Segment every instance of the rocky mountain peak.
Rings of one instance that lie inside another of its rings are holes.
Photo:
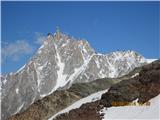
[[[70,87],[74,83],[80,83],[93,81],[99,78],[110,78],[119,77],[128,73],[136,67],[142,66],[142,65],[146,64],[146,59],[140,55],[133,51],[119,51],[110,53],[105,55],[101,54],[97,54],[87,41],[83,40],[78,40],[74,38],[62,33],[58,30],[55,34],[48,34],[48,36],[41,47],[37,51],[37,52],[23,67],[19,69],[16,73],[8,74],[3,78],[2,83],[2,119],[6,118],[12,115],[25,110],[35,101],[44,97],[50,94],[59,89],[65,89]]]

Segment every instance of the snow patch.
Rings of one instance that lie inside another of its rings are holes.
[[[45,45],[41,45],[41,48],[40,46],[39,50],[45,47],[43,46]]]
[[[100,70],[99,74],[98,74],[100,78],[105,78],[106,76],[107,75],[102,72],[104,72],[103,68],[102,70]]]
[[[43,52],[40,50],[39,49],[37,53],[40,54]]]
[[[7,79],[6,78],[1,82],[5,85],[7,83]]]
[[[133,78],[139,75],[139,73],[135,73],[135,74],[130,77]]]
[[[16,88],[16,93],[19,94],[19,90],[20,89]]]
[[[62,45],[61,47],[64,47],[70,42],[68,41],[63,44]]]
[[[23,108],[24,104],[23,102],[17,109],[15,113],[12,115],[16,114]]]
[[[100,68],[100,64],[98,60],[95,60],[97,67],[98,68]]]
[[[16,73],[16,74],[23,70],[24,69],[26,65],[22,66]]]

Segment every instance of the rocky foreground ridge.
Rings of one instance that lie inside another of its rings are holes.
[[[80,108],[74,109],[70,111],[67,113],[65,113],[58,115],[52,119],[49,120],[100,120],[104,119],[104,114],[101,114],[101,112],[104,108],[108,109],[107,108],[122,106],[123,105],[113,104],[114,103],[124,103],[123,106],[127,106],[129,103],[135,101],[136,99],[138,103],[145,103],[151,99],[159,95],[160,93],[160,60],[158,60],[148,65],[143,66],[141,71],[140,71],[138,75],[132,78],[124,80],[112,86],[107,92],[102,95],[101,99],[94,102],[83,104]],[[153,109],[152,113],[156,112]],[[106,114],[106,118],[105,120],[107,120],[107,116]],[[120,116],[118,116],[122,118],[124,117]],[[159,104],[156,106],[159,107]]]

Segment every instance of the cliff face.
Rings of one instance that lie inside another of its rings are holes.
[[[140,72],[136,75],[129,79],[124,80],[112,86],[107,92],[102,95],[101,99],[94,102],[84,104],[79,108],[73,109],[68,112],[69,113],[64,113],[56,116],[51,119],[53,120],[102,120],[104,117],[104,113],[101,113],[102,109],[107,108],[117,107],[119,106],[123,107],[128,105],[128,103],[130,103],[136,100],[139,103],[145,103],[150,100],[159,95],[160,93],[160,60],[158,60],[148,65],[143,66]],[[123,103],[123,105],[121,104],[112,104],[115,103]],[[158,111],[151,111],[153,113]],[[157,104],[157,108],[158,106],[160,104]],[[142,113],[138,114],[141,115],[141,114]],[[123,116],[120,117],[123,118]],[[104,119],[107,120],[107,119],[108,118]]]

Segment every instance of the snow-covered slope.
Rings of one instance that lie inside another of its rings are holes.
[[[69,112],[71,110],[78,108],[83,104],[90,102],[93,102],[100,99],[102,94],[106,92],[107,92],[108,88],[107,90],[103,90],[90,95],[91,96],[86,97],[82,99],[81,99],[68,107],[65,109],[61,111],[54,115],[50,118],[47,120],[51,120],[59,115],[63,113]]]
[[[147,63],[146,59],[142,56],[133,51],[127,50],[129,51],[119,51],[111,53],[105,55],[101,54],[97,54],[87,41],[81,40],[77,40],[66,35],[58,32],[54,36],[49,34],[47,39],[45,40],[43,44],[38,50],[36,54],[21,68],[17,72],[8,74],[1,77],[2,85],[2,120],[18,112],[17,110],[23,111],[35,101],[44,97],[50,94],[56,90],[64,87],[65,88],[70,87],[73,83],[82,82],[88,82],[100,78],[108,77],[109,78],[119,77],[128,73],[136,67],[142,66]],[[20,92],[15,92],[18,90]]]
[[[151,63],[157,60],[158,59],[146,59],[147,61],[147,63]]]
[[[105,108],[101,110],[101,114],[104,114],[104,118],[101,120],[129,120],[133,119],[131,120],[144,119],[148,119],[153,120],[158,119],[156,120],[160,119],[160,95],[157,96],[146,103],[147,104],[141,105],[139,104],[135,101],[131,103],[131,106],[115,107]]]

